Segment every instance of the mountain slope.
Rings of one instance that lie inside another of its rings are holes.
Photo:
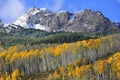
[[[96,31],[95,32],[104,30],[115,29],[117,28],[115,23],[111,22],[108,18],[104,17],[101,12],[97,11],[92,11],[88,9],[86,9],[80,12],[76,13],[71,13],[67,11],[53,12],[48,10],[44,8],[37,8],[33,7],[30,9],[23,15],[13,22],[13,24],[18,25],[25,28],[32,28],[48,31],[61,31],[78,32],[92,32]]]
[[[110,77],[112,76],[113,80],[120,80],[118,79],[114,79],[119,77],[116,76],[117,71],[118,73],[120,68],[119,65],[119,61],[120,57],[118,52],[116,56],[110,57],[113,59],[109,59],[109,61],[111,64],[102,65],[103,62],[99,64],[99,61],[97,64],[96,61],[107,56],[110,56],[112,52],[113,53],[120,51],[120,35],[113,35],[109,36],[103,37],[96,39],[92,39],[80,41],[73,43],[66,43],[62,44],[52,47],[45,48],[41,49],[33,49],[27,50],[29,49],[23,49],[24,46],[13,46],[7,49],[3,49],[0,54],[0,74],[0,79],[1,77],[5,78],[7,76],[1,76],[2,75],[3,75],[7,72],[11,74],[11,73],[18,72],[20,76],[14,78],[16,78],[17,80],[18,77],[25,78],[21,80],[23,80],[27,77],[20,77],[30,75],[29,76],[30,78],[35,77],[40,77],[38,74],[38,76],[35,74],[40,73],[45,73],[43,72],[50,74],[54,72],[54,71],[61,72],[57,74],[59,74],[64,76],[66,80],[70,80],[66,78],[72,78],[74,77],[80,79],[83,77],[85,79],[86,77],[93,78],[95,78],[91,80],[104,80],[102,79],[98,79],[95,77],[104,78],[104,75],[107,75],[105,76]],[[85,69],[85,74],[81,75],[76,73],[72,72],[71,74],[71,71],[76,71],[74,70],[78,71],[80,70],[80,72],[77,73],[79,73],[83,70],[82,74],[83,73]],[[87,76],[89,71],[85,65],[91,65],[91,67],[89,67],[91,74],[88,75],[94,75],[92,76]],[[109,75],[107,76],[108,72],[109,70],[111,73],[115,73],[116,74]],[[64,80],[65,79],[61,79],[62,77],[62,76],[58,77],[62,80]],[[96,65],[94,69],[93,63],[94,64]],[[77,67],[83,67],[80,69]],[[65,69],[68,67],[69,67],[69,69]],[[58,79],[53,79],[56,80],[60,80]],[[110,79],[105,79],[108,80],[112,80]],[[73,74],[77,74],[77,76]],[[14,77],[9,77],[11,78],[15,77],[13,76]],[[84,65],[85,68],[83,68]],[[79,69],[77,70],[76,70],[77,68]],[[69,74],[67,73],[70,72]],[[34,74],[32,75],[29,74]],[[76,79],[71,79],[74,80]],[[112,62],[113,60],[113,64]],[[105,61],[104,63],[106,63]],[[49,78],[48,80],[50,80]],[[105,66],[107,67],[104,67]],[[61,73],[62,72],[64,73]],[[82,77],[79,77],[80,76]]]

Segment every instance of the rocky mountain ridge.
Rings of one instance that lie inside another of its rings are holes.
[[[7,27],[13,27],[18,28],[19,25],[19,27],[28,28],[33,28],[43,30],[50,32],[62,31],[69,32],[97,32],[105,30],[113,29],[117,29],[118,27],[115,23],[111,22],[108,18],[104,17],[102,13],[98,11],[94,11],[87,9],[85,9],[79,12],[75,13],[71,13],[67,11],[51,12],[53,11],[48,10],[45,8],[37,8],[33,7],[30,9],[24,14],[20,17],[16,19],[13,23],[6,26]]]

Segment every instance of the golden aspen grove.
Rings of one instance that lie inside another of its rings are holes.
[[[25,45],[20,45],[12,46],[8,48],[0,48],[0,80],[120,80],[120,35],[118,34],[114,34],[116,35],[113,35],[102,37],[95,39],[91,39],[74,42],[69,43],[57,44],[53,46],[44,47],[39,49],[24,49],[25,47]]]

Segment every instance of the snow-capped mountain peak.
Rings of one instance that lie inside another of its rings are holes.
[[[26,14],[23,15],[18,18],[18,19],[13,22],[13,24],[20,25],[20,26],[25,28],[29,28],[27,25],[27,23],[28,15]]]
[[[32,28],[44,30],[48,31],[48,28],[44,25],[41,24],[41,21],[44,16],[50,16],[48,14],[52,11],[45,9],[47,8],[37,8],[33,7],[29,9],[25,14],[21,16],[13,22],[13,24],[18,25],[25,28]]]
[[[46,11],[51,11],[46,8],[39,8],[40,10],[48,12]]]
[[[23,15],[14,21],[12,24],[18,25],[25,28],[32,28],[48,31],[64,31],[81,32],[88,32],[97,31],[98,26],[100,28],[99,31],[102,30],[106,29],[115,28],[116,25],[112,23],[109,19],[105,17],[98,11],[94,11],[87,9],[85,9],[79,12],[75,13],[70,13],[67,11],[51,12],[53,11],[48,10],[45,8],[37,8],[33,7],[31,8]]]
[[[27,13],[28,14],[33,14],[34,15],[40,12],[52,12],[46,8],[37,8],[33,7],[29,9]]]

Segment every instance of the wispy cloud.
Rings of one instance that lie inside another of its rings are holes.
[[[117,1],[120,2],[120,0]]]
[[[36,3],[40,5],[40,7],[44,7],[49,9],[53,11],[58,11],[62,9],[64,2],[64,0],[57,0],[49,1],[51,0],[45,1],[42,3],[38,0],[36,1],[39,3]]]
[[[12,21],[19,16],[24,13],[25,9],[25,7],[22,1],[23,0],[3,0],[5,1],[1,0],[0,1],[0,19],[1,17],[4,21],[8,22]],[[5,5],[2,5],[3,4]]]
[[[56,0],[54,1],[53,10],[56,11],[60,10],[63,5],[64,1],[62,0]]]
[[[120,0],[115,0],[119,3],[120,3]]]
[[[74,6],[76,5],[72,3],[68,5],[68,8],[73,12],[77,12],[78,11],[78,7]]]

